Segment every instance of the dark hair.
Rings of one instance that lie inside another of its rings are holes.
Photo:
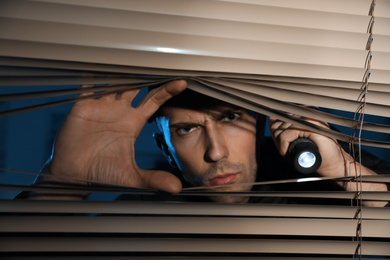
[[[161,106],[159,110],[155,113],[154,118],[162,115],[165,107],[173,107],[190,109],[195,110],[205,110],[210,109],[216,106],[226,104],[226,102],[222,101],[206,95],[200,93],[189,89],[186,90],[170,99]]]
[[[186,90],[170,99],[161,106],[158,111],[154,114],[150,120],[151,123],[156,118],[160,116],[164,115],[164,108],[168,107],[187,108],[185,109],[199,110],[199,111],[211,109],[217,106],[227,104],[227,102],[199,93],[190,89],[186,89]],[[258,136],[263,136],[264,132],[266,116],[250,111],[257,119],[257,128]],[[228,104],[234,106],[236,105],[230,104]]]

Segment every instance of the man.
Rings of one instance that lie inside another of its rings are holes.
[[[152,188],[174,193],[180,192],[183,184],[175,175],[164,171],[139,169],[135,161],[134,145],[143,127],[152,116],[162,132],[155,135],[158,144],[173,166],[178,168],[187,182],[196,186],[218,186],[230,184],[252,183],[263,174],[260,169],[262,165],[258,160],[266,152],[258,149],[264,125],[262,117],[244,109],[212,99],[185,94],[187,82],[183,80],[176,80],[150,91],[137,107],[132,107],[132,101],[139,91],[133,90],[118,94],[113,94],[97,99],[86,99],[75,104],[64,123],[57,137],[51,162],[46,169],[46,175],[53,177],[65,177],[95,182],[143,188]],[[358,166],[338,144],[335,140],[293,126],[275,119],[269,120],[273,140],[281,155],[286,156],[290,143],[299,137],[307,137],[316,143],[322,156],[322,164],[317,173],[322,176],[329,177],[345,176],[351,168],[354,175],[355,167],[349,167],[350,163]],[[249,201],[250,197],[216,196],[212,200],[229,203],[244,203]],[[251,191],[252,185],[215,188],[215,191]],[[384,184],[373,184],[365,183],[362,190],[388,190]],[[338,182],[338,186],[353,191],[355,186],[349,183]],[[372,175],[377,174],[362,166],[362,175]],[[383,206],[383,202],[367,202],[366,205]],[[177,98],[170,99],[178,94]],[[310,120],[314,123],[321,123]]]

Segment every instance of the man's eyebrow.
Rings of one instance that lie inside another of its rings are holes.
[[[181,122],[179,123],[171,124],[170,123],[169,128],[187,128],[200,126],[202,124],[190,122]]]
[[[215,120],[221,120],[227,116],[234,113],[243,113],[247,111],[246,109],[238,107],[224,107],[224,108],[207,112],[207,114],[211,115],[214,119]],[[179,122],[177,123],[171,124],[170,123],[169,128],[187,128],[200,126],[202,125],[201,123],[189,122]]]
[[[241,108],[236,108],[232,107],[234,108],[227,108],[220,111],[221,114],[227,114],[239,112],[243,112],[246,110]]]
[[[232,107],[234,108],[227,108],[220,111],[213,116],[217,119],[220,119],[227,116],[231,114],[238,113],[243,113],[247,110],[240,108],[236,108]]]

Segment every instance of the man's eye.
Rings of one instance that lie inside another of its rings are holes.
[[[238,113],[231,113],[227,115],[226,116],[224,119],[226,121],[234,121],[240,118],[240,114]]]
[[[195,130],[195,127],[190,127],[186,128],[178,128],[177,131],[179,135],[186,135],[190,133]]]

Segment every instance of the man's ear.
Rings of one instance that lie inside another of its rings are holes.
[[[178,167],[169,150],[165,139],[163,135],[160,133],[155,132],[154,134],[153,132],[153,138],[154,138],[157,145],[161,150],[171,166],[175,168],[179,168]]]

